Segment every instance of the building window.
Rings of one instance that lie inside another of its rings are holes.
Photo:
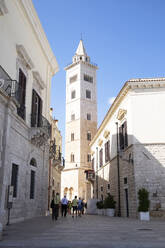
[[[74,133],[71,133],[71,141],[74,141]]]
[[[75,161],[74,154],[71,154],[71,162],[74,162]]]
[[[103,164],[103,149],[101,148],[99,152],[99,162],[100,168]]]
[[[32,103],[31,118],[31,127],[40,127],[42,123],[42,101],[40,97],[34,89],[33,88],[32,95]]]
[[[32,158],[30,161],[30,165],[36,167],[37,167],[37,163],[35,159],[36,158]]]
[[[100,187],[101,192],[103,192],[103,186]]]
[[[125,121],[119,128],[119,135],[120,145],[120,149],[124,149],[128,146],[128,142],[127,127],[127,122]]]
[[[74,89],[71,93],[71,99],[77,98],[76,97],[76,91]]]
[[[94,157],[92,160],[92,170],[94,170]]]
[[[87,120],[91,120],[91,114],[89,113],[87,113]]]
[[[124,177],[124,184],[127,184],[127,177]]]
[[[87,134],[87,140],[90,141],[91,141],[91,132],[88,131]]]
[[[88,82],[93,83],[93,77],[90,76],[86,74],[84,74],[84,80]]]
[[[76,81],[77,81],[77,74],[73,76],[70,78],[70,83],[72,83]]]
[[[107,184],[107,189],[110,190],[110,184]]]
[[[75,114],[73,114],[72,113],[71,118],[72,121],[75,120]]]
[[[34,199],[35,184],[35,171],[31,170],[30,186],[30,199]]]
[[[87,162],[91,162],[91,154],[87,154]]]
[[[108,140],[105,144],[105,162],[111,161],[110,160],[110,141]]]
[[[91,91],[87,90],[86,91],[86,98],[91,99]]]
[[[18,92],[18,101],[20,105],[17,109],[17,113],[21,118],[25,120],[26,116],[25,102],[26,92],[26,77],[22,70],[20,68],[19,71],[19,77]]]
[[[11,186],[13,186],[13,197],[17,197],[17,188],[18,174],[18,165],[14,164],[12,164],[12,171],[11,182]]]

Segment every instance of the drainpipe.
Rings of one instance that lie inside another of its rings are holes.
[[[117,168],[118,182],[118,216],[120,217],[121,216],[121,212],[120,199],[120,171],[119,156],[119,151],[118,136],[118,122],[116,122],[116,126],[117,134],[116,132],[117,136],[116,134],[117,142]]]

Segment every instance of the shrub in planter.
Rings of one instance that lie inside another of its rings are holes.
[[[98,215],[103,215],[103,201],[98,201],[96,204],[96,205],[98,209]]]
[[[96,204],[97,208],[99,209],[103,209],[103,201],[98,201]]]
[[[150,204],[149,197],[149,193],[145,188],[141,188],[140,190],[139,188],[138,195],[139,203],[138,210],[140,213],[140,219],[143,220],[149,220],[149,208]]]
[[[115,203],[114,198],[111,194],[107,194],[109,195],[105,198],[104,203],[104,207],[105,209],[109,208],[113,208],[114,210],[116,202]]]
[[[115,203],[114,198],[111,194],[107,194],[109,195],[105,198],[104,203],[104,207],[106,210],[106,215],[109,216],[114,216],[115,208],[116,201]]]

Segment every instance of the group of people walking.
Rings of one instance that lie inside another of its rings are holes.
[[[61,206],[61,215],[62,217],[66,217],[67,213],[72,214],[73,219],[75,215],[76,216],[80,216],[80,218],[83,213],[84,215],[84,208],[86,208],[87,207],[85,202],[84,201],[84,200],[79,197],[79,199],[78,200],[76,195],[75,197],[72,201],[68,201],[65,194],[61,201],[60,202],[60,198],[59,193],[55,193],[57,194],[52,198],[51,204],[52,212],[52,220],[57,220],[59,215],[59,210]]]

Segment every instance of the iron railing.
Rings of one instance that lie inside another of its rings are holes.
[[[60,150],[60,146],[57,146],[56,144],[56,140],[54,139],[55,140],[51,140],[50,143],[49,154],[49,158],[54,160],[55,164],[58,164],[64,167],[65,165],[65,161],[63,157],[62,158],[62,154]]]
[[[36,127],[44,129],[45,133],[50,137],[51,137],[51,125],[47,119],[43,116],[41,115],[40,115],[35,114],[31,115],[31,127]]]
[[[5,95],[15,98],[18,102],[18,82],[16,80],[12,80],[10,76],[8,74],[2,67],[0,64],[0,89]]]
[[[86,179],[89,180],[93,180],[91,181],[95,180],[95,174],[94,170],[87,170],[85,171],[86,175]]]

